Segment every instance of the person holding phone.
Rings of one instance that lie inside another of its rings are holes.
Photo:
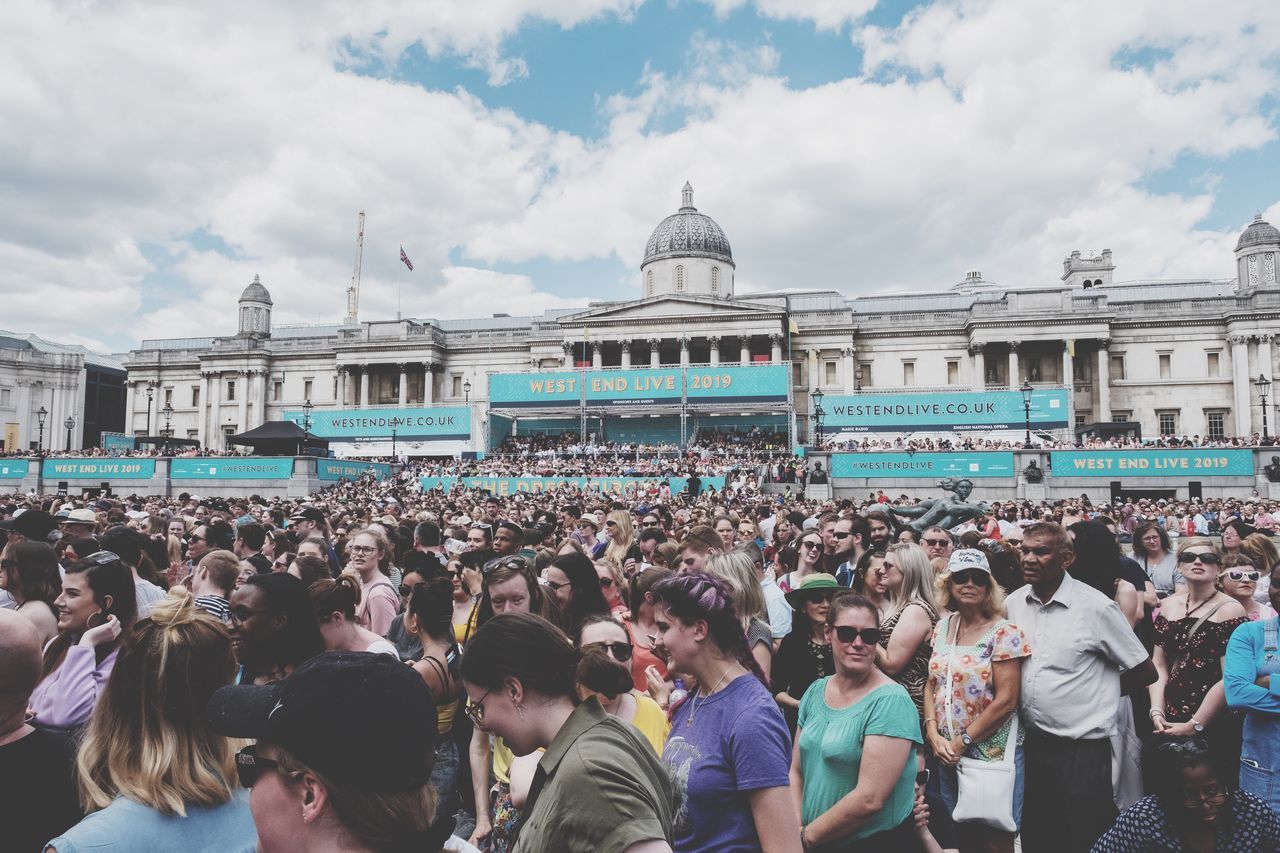
[[[45,728],[70,729],[79,727],[90,719],[114,666],[119,649],[119,636],[136,620],[136,603],[133,573],[114,552],[99,551],[67,568],[61,593],[55,601],[58,612],[58,634],[45,648],[41,681],[33,692],[30,701],[34,724]]]

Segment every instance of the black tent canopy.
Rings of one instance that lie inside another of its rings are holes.
[[[269,421],[254,429],[228,438],[228,443],[252,447],[256,454],[270,456],[294,456],[298,455],[325,456],[328,450],[328,441],[305,431],[295,423],[290,421]]]

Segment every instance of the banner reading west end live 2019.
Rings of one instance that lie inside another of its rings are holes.
[[[585,383],[587,404],[614,406],[653,404],[679,404],[683,396],[690,403],[785,403],[788,399],[788,370],[786,365],[721,365],[702,367],[640,367],[621,369],[489,374],[489,404],[495,408],[578,406]]]
[[[358,409],[314,410],[311,415],[311,433],[322,438],[355,443],[366,442],[388,442],[394,429],[396,440],[406,442],[425,441],[469,440],[471,432],[470,410],[464,406],[446,407],[412,407],[388,409]],[[284,412],[284,419],[302,426],[304,413],[294,410]]]
[[[830,395],[825,398],[827,414],[824,423],[829,432],[862,433],[923,431],[928,432],[967,432],[1025,428],[1025,414],[1022,394],[1018,391],[987,391],[979,392]],[[1031,396],[1030,425],[1036,429],[1060,429],[1068,426],[1068,398],[1066,389],[1035,389]]]
[[[1152,448],[1135,450],[1106,450],[1054,451],[1050,453],[1051,476],[1059,478],[1074,477],[1106,477],[1114,479],[1168,477],[1186,476],[1190,479],[1231,476],[1254,477],[1255,471],[1252,450],[1201,448],[1177,449]]]
[[[673,495],[687,490],[688,479],[683,477],[656,478],[634,477],[511,477],[463,477],[462,482],[465,487],[486,490],[500,496],[522,493],[539,493],[574,487],[580,490],[595,491],[611,494],[632,494],[654,482],[667,482]],[[434,489],[451,490],[458,481],[457,477],[424,477],[419,481],[424,492]],[[701,477],[700,493],[709,489],[724,490],[726,477]]]

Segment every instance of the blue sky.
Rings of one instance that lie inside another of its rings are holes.
[[[848,294],[945,289],[973,268],[1004,284],[1053,284],[1069,251],[1114,250],[1118,280],[1229,276],[1234,237],[1257,210],[1280,221],[1280,4],[1255,0],[1223,5],[1200,0],[1077,0],[928,0],[514,0],[495,6],[446,0],[259,4],[230,0],[215,7],[173,8],[161,17],[124,5],[22,7],[0,38],[0,108],[25,135],[0,138],[0,287],[10,294],[8,327],[120,351],[144,338],[229,334],[238,293],[258,273],[276,299],[276,323],[340,321],[353,260],[355,212],[368,211],[361,316],[460,317],[529,312],[638,295],[638,264],[645,239],[692,181],[698,207],[723,225],[734,247],[739,291],[822,286]],[[401,242],[416,264],[411,274],[397,260]]]

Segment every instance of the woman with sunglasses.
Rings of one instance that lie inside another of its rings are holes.
[[[1218,578],[1218,587],[1225,593],[1241,605],[1250,621],[1266,620],[1276,616],[1276,612],[1267,604],[1258,602],[1255,597],[1262,575],[1250,558],[1243,554],[1225,556]]]
[[[939,605],[946,614],[935,626],[924,697],[926,737],[936,760],[929,763],[937,778],[931,780],[930,793],[938,798],[944,814],[940,827],[946,835],[950,816],[956,807],[959,789],[956,768],[962,756],[984,761],[1002,761],[1007,749],[1015,748],[1014,821],[1021,818],[1023,765],[1021,728],[1013,745],[1009,744],[1010,725],[1019,703],[1022,663],[1031,653],[1023,631],[1004,617],[1004,590],[994,581],[986,555],[977,550],[961,549],[950,555],[947,574],[941,578]],[[1004,832],[973,821],[955,824],[961,853],[1014,850],[1014,833]]]
[[[41,681],[30,696],[30,707],[34,713],[33,723],[44,727],[64,729],[79,727],[89,720],[114,668],[119,652],[119,638],[136,620],[135,586],[132,572],[114,553],[100,551],[66,568],[62,583],[62,590],[55,602],[58,612],[58,634],[44,649]]]
[[[834,674],[832,645],[826,626],[826,619],[832,599],[841,589],[833,576],[820,573],[806,577],[799,587],[786,595],[786,600],[794,612],[791,631],[782,640],[775,656],[772,674],[772,690],[790,729],[794,734],[800,701],[813,681]]]
[[[1226,714],[1221,662],[1232,631],[1248,621],[1242,606],[1215,586],[1223,557],[1207,537],[1189,537],[1180,541],[1177,554],[1186,589],[1165,599],[1154,623],[1157,644],[1152,655],[1158,679],[1148,687],[1153,728],[1156,736],[1203,736],[1225,760],[1239,761],[1239,723]]]
[[[214,732],[206,721],[206,704],[215,691],[231,682],[236,664],[227,632],[220,622],[196,607],[193,596],[180,586],[154,605],[148,617],[136,623],[124,637],[116,665],[80,747],[76,766],[82,803],[90,815],[50,843],[46,850],[154,851],[188,849],[253,850],[257,839],[246,795],[236,790],[234,749],[231,740]]]
[[[577,626],[588,616],[594,614],[608,614],[611,608],[605,598],[594,564],[587,557],[577,554],[567,554],[556,559],[542,572],[542,582],[551,592],[563,615],[563,620],[570,633],[576,632]]]
[[[661,755],[670,728],[665,712],[648,694],[634,687],[631,671],[634,650],[627,630],[615,616],[593,615],[586,619],[580,629],[577,645],[582,655],[577,671],[578,697],[584,701],[594,694],[606,712],[636,727],[654,749],[655,755]]]
[[[919,711],[923,729],[924,707],[924,687],[927,679],[933,629],[938,620],[938,612],[934,599],[934,573],[924,549],[919,545],[898,543],[889,546],[880,568],[880,579],[890,596],[892,611],[881,623],[882,643],[876,654],[876,663],[886,674],[905,687]]]
[[[813,682],[801,701],[790,769],[791,792],[799,807],[802,845],[806,849],[856,850],[860,853],[883,853],[917,849],[913,813],[917,772],[915,749],[922,742],[915,707],[905,689],[876,668],[875,656],[881,637],[878,611],[865,597],[847,592],[835,596],[828,610],[827,623],[833,649],[835,674]]]
[[[630,512],[623,510],[614,510],[608,514],[605,523],[608,536],[608,543],[603,550],[602,557],[611,561],[628,577],[636,571],[641,558],[641,553],[636,540],[636,536]]]
[[[599,580],[602,592],[611,610],[615,613],[625,612],[628,608],[624,597],[625,583],[622,572],[614,562],[606,558],[602,558],[593,562]]]
[[[235,590],[230,598],[228,627],[233,649],[240,664],[237,683],[266,684],[281,680],[303,662],[324,651],[324,643],[307,590],[297,578],[289,573],[252,574],[241,588]]]
[[[806,577],[820,572],[824,546],[821,534],[816,528],[803,533],[796,542],[798,561],[796,569],[778,578],[777,585],[785,594],[798,589]]]

